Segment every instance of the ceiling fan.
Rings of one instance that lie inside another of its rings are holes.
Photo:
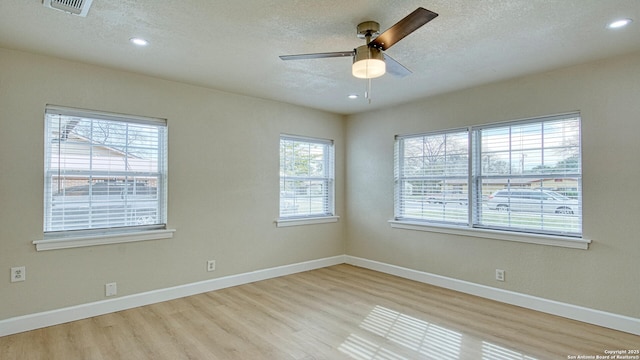
[[[288,55],[279,56],[283,60],[301,60],[350,56],[353,58],[352,73],[354,77],[369,79],[375,78],[383,75],[387,72],[398,77],[409,75],[411,71],[383,52],[389,48],[439,15],[438,14],[420,7],[385,31],[380,35],[380,25],[374,21],[368,21],[361,23],[357,26],[357,37],[366,40],[366,44],[349,51]]]

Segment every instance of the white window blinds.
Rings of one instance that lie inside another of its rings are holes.
[[[68,231],[75,230],[101,231],[125,228],[138,228],[143,229],[164,228],[166,220],[167,178],[167,129],[166,120],[47,106],[45,113],[45,192],[44,232],[50,235],[63,234]]]
[[[331,140],[307,138],[288,135],[281,135],[280,140],[280,207],[279,214],[280,218],[294,218],[334,216],[334,146]]]

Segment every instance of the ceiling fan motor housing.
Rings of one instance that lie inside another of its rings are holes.
[[[367,39],[367,43],[371,38],[374,38],[380,34],[380,26],[378,22],[372,21],[366,21],[358,24],[357,29],[357,37],[361,39]]]

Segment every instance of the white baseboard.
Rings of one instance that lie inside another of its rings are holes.
[[[345,255],[347,264],[361,267],[424,283],[465,293],[550,314],[625,332],[640,335],[640,319],[583,307],[510,291],[428,273],[388,264],[366,259]]]
[[[311,270],[345,263],[429,284],[543,312],[638,335],[640,335],[640,319],[615,314],[486,286],[446,277],[352,256],[342,255],[260,270],[162,289],[43,312],[0,320],[0,337],[13,334],[91,317],[188,296]]]
[[[345,263],[345,255],[331,257],[260,270],[188,284],[110,299],[73,306],[59,309],[0,320],[0,337],[13,334],[45,327],[105,314],[151,304],[235,286],[297,273],[335,265]]]

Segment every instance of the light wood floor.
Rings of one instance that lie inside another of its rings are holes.
[[[324,359],[439,359],[501,359],[505,360],[562,359],[582,355],[605,355],[605,350],[627,350],[640,348],[640,336],[611,330],[492,301],[348,265],[330,267],[235,287],[0,338],[0,359],[172,359],[297,359],[301,360]]]

